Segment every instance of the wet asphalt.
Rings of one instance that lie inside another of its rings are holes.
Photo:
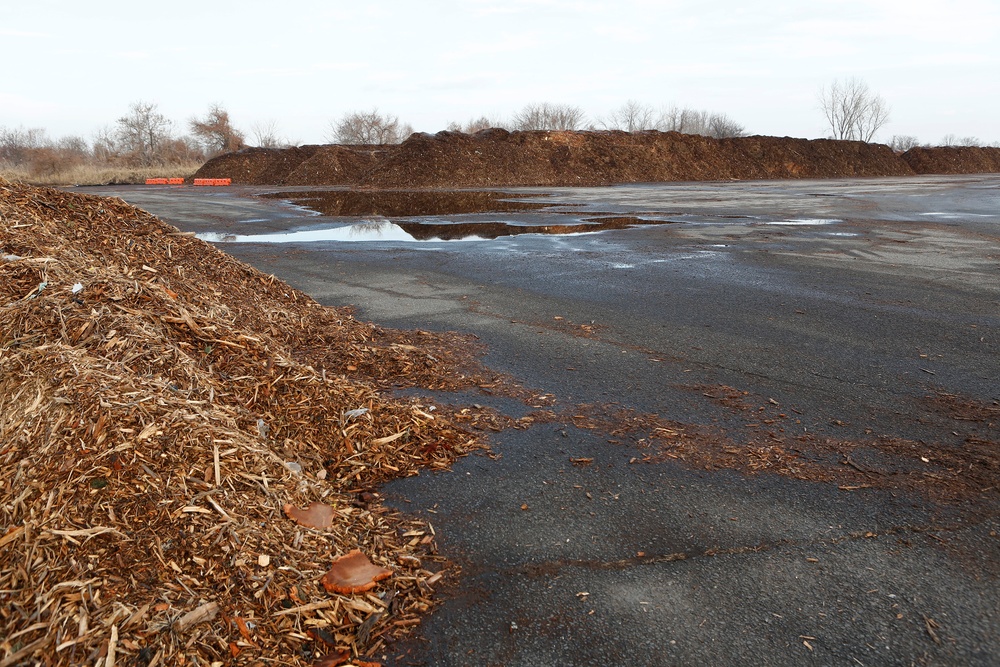
[[[675,184],[511,190],[509,197],[548,203],[544,210],[406,217],[408,221],[544,225],[621,215],[659,224],[570,236],[531,234],[462,241],[371,240],[399,219],[368,219],[367,236],[293,243],[218,242],[222,249],[332,305],[355,305],[359,317],[393,327],[466,331],[487,345],[485,363],[551,399],[567,415],[583,404],[630,408],[686,424],[712,426],[738,439],[752,420],[706,397],[704,388],[724,385],[743,392],[751,410],[783,410],[787,432],[834,438],[897,437],[934,447],[960,447],[970,436],[996,442],[997,424],[944,418],[929,410],[923,398],[945,392],[993,406],[1000,396],[1000,175],[893,179]],[[461,566],[461,574],[442,580],[444,603],[409,640],[376,657],[391,665],[992,665],[1000,663],[1000,524],[996,488],[954,503],[924,495],[726,470],[701,470],[670,461],[650,463],[638,435],[577,428],[569,418],[490,436],[496,458],[469,456],[448,472],[399,480],[382,489],[391,504],[432,521],[441,552]],[[288,203],[251,196],[262,190],[133,187],[84,190],[121,196],[184,230],[231,236],[327,229],[361,220],[318,216]],[[484,392],[426,394],[430,400],[486,405],[518,418],[531,411],[530,405]]]

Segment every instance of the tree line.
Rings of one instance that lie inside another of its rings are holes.
[[[234,126],[227,111],[221,104],[211,104],[204,116],[192,117],[183,126],[187,133],[175,133],[175,124],[160,112],[156,103],[135,101],[114,124],[99,131],[90,142],[76,135],[52,140],[42,128],[0,128],[0,170],[41,180],[81,165],[144,169],[182,165],[190,169],[217,155],[236,151],[251,145],[268,148],[296,145],[281,138],[275,120],[254,124],[248,134]],[[472,134],[490,128],[527,131],[534,130],[613,130],[636,132],[649,130],[672,131],[718,138],[746,136],[746,128],[727,114],[676,106],[658,108],[631,99],[605,115],[591,118],[578,106],[545,102],[528,104],[508,118],[482,116],[465,122],[451,121],[445,130]],[[820,90],[818,101],[830,138],[871,142],[890,119],[890,105],[861,79],[852,78],[842,82],[838,80]],[[330,122],[325,139],[331,143],[380,145],[400,143],[413,133],[413,127],[395,115],[375,109],[349,112]],[[898,153],[923,144],[912,135],[893,135],[888,144]],[[937,146],[984,146],[977,137],[949,134]]]
[[[445,130],[471,134],[488,128],[499,128],[514,131],[545,130],[549,131],[614,130],[633,132],[649,130],[672,131],[722,138],[745,136],[745,127],[723,114],[686,108],[671,107],[658,110],[651,106],[630,100],[607,115],[589,120],[581,107],[566,104],[544,103],[528,104],[508,119],[484,116],[463,123],[454,121],[447,124]],[[326,139],[332,143],[345,144],[389,144],[401,142],[412,133],[412,127],[392,114],[382,113],[376,108],[371,110],[350,112],[330,124]]]
[[[138,100],[111,126],[99,130],[89,142],[81,136],[67,136],[53,141],[42,128],[9,128],[0,126],[0,168],[33,178],[41,179],[79,167],[114,167],[137,170],[159,167],[200,165],[208,158],[224,153],[240,150],[248,145],[246,134],[234,127],[226,110],[219,104],[212,104],[204,116],[192,118],[186,122],[187,133],[178,135],[174,130],[174,123],[159,111],[157,104]],[[270,122],[253,126],[252,130],[258,145],[278,146],[283,144],[278,137],[275,124]]]

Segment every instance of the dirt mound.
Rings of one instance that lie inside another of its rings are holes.
[[[458,388],[496,381],[478,370],[469,341],[456,335],[393,331],[356,321],[347,310],[322,307],[301,293],[120,201],[0,182],[0,639],[2,664],[134,664],[231,663],[233,659],[301,664],[326,653],[373,654],[387,639],[418,623],[441,572],[430,527],[387,510],[370,490],[386,479],[415,473],[420,467],[442,468],[478,443],[442,410],[384,395],[386,387]],[[337,556],[358,548],[376,564],[381,580],[371,592],[328,594],[319,581]],[[282,507],[323,503],[324,529],[315,531],[285,517]]]
[[[282,151],[251,149],[209,160],[195,176],[200,177],[229,177],[238,183],[277,185],[346,185],[380,188],[546,186],[600,185],[631,182],[908,175],[914,172],[886,146],[856,142],[766,137],[720,139],[669,132],[512,132],[492,128],[472,135],[460,133],[415,134],[398,146],[375,147],[323,146]]]
[[[1000,172],[1000,148],[990,147],[942,147],[930,148],[916,147],[905,152],[900,158],[917,174],[951,174],[996,173]]]
[[[509,132],[493,130],[470,136],[453,133],[415,135],[401,145],[398,152],[372,171],[362,184],[380,187],[418,186],[429,187],[457,186],[471,187],[519,185],[524,186],[600,185],[613,183],[846,176],[901,175],[910,172],[887,147],[857,142],[815,141],[753,137],[720,140],[695,135],[655,132]]]
[[[415,134],[399,145],[378,147],[330,146],[277,150],[249,149],[210,160],[195,177],[231,177],[235,183],[266,185],[345,185],[382,188],[447,187],[566,186],[644,182],[896,176],[932,173],[967,173],[1000,172],[1000,148],[919,148],[900,156],[884,145],[849,141],[796,139],[759,136],[724,139],[657,131],[630,133],[615,131],[586,132],[510,131],[491,128],[472,135],[454,132]]]
[[[384,159],[391,149],[375,147],[356,147],[332,145],[321,147],[310,157],[298,165],[281,183],[287,185],[352,185],[361,181],[365,175]]]
[[[224,154],[208,161],[194,174],[193,178],[230,178],[235,184],[281,184],[299,166],[314,155],[322,147],[313,145],[287,148],[248,148],[237,152]]]

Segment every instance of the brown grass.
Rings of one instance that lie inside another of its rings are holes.
[[[101,166],[84,164],[70,165],[52,172],[43,173],[26,167],[0,168],[0,177],[9,181],[26,183],[34,185],[65,186],[77,185],[142,184],[147,178],[178,177],[190,178],[201,166],[202,162],[190,162],[174,165],[149,167]]]

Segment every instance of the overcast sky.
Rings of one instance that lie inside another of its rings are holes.
[[[892,106],[891,121],[876,138],[887,142],[893,134],[914,135],[923,142],[939,142],[946,134],[1000,142],[1000,0],[610,0],[605,2],[560,0],[284,0],[127,1],[0,0],[0,126],[44,127],[53,138],[74,134],[90,139],[101,127],[110,126],[136,101],[155,102],[180,134],[214,102],[225,106],[238,129],[273,120],[283,138],[300,143],[324,143],[331,122],[349,111],[377,107],[428,133],[484,115],[506,118],[530,102],[576,104],[594,121],[630,99],[655,107],[675,105],[726,113],[753,134],[815,138],[829,135],[817,103],[820,89],[835,79],[862,78]]]

